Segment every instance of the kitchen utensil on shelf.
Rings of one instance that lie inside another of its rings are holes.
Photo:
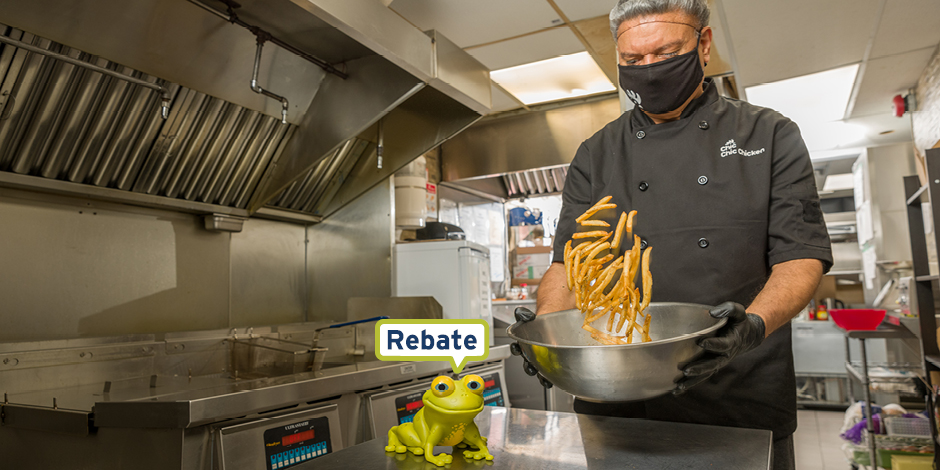
[[[682,375],[679,367],[700,356],[703,350],[695,343],[701,338],[713,336],[728,320],[711,318],[708,306],[684,303],[651,303],[647,310],[653,317],[650,334],[652,342],[623,345],[600,345],[582,327],[584,316],[580,311],[574,309],[540,315],[532,322],[518,322],[508,327],[508,335],[519,343],[525,356],[541,374],[559,388],[584,400],[598,402],[614,402],[647,399],[668,393],[675,387],[675,383]],[[597,319],[592,326],[603,330],[607,319]]]

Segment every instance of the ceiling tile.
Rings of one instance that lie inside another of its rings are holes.
[[[911,116],[908,114],[901,118],[895,117],[889,112],[885,113],[847,120],[847,123],[862,126],[865,131],[865,138],[855,144],[855,146],[864,147],[870,147],[902,142],[910,142],[913,140]],[[882,135],[880,133],[888,131],[892,132]]]
[[[934,52],[934,47],[873,60],[869,61],[865,70],[855,106],[852,113],[852,117],[860,117],[875,114],[890,113],[892,97],[914,87],[930,60]]]
[[[560,20],[555,12],[545,0],[472,0],[394,0],[389,7],[423,30],[436,29],[460,47],[473,46],[524,34],[553,26]]]
[[[722,4],[737,62],[739,87],[795,77],[861,61],[878,12],[879,0],[797,0],[779,1],[723,0]]]
[[[554,28],[541,32],[485,46],[467,49],[469,53],[491,70],[496,70],[578,52],[585,51],[584,47],[568,26]]]
[[[606,17],[596,17],[594,18],[573,22],[573,24],[594,51],[593,57],[612,83],[618,82],[617,58],[615,43],[609,31],[609,23]]]
[[[874,44],[871,55],[871,59],[928,47],[935,47],[940,41],[940,1],[934,0],[888,0]]]
[[[608,17],[610,12],[617,3],[617,0],[555,0],[556,3],[565,14],[570,21],[578,21],[584,19],[602,16]]]

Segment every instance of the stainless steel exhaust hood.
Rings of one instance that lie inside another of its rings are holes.
[[[239,18],[343,73],[335,74],[269,43],[252,74],[258,42],[251,32],[224,21],[227,5],[215,0],[201,0],[202,5],[180,0],[145,0],[131,3],[118,0],[34,0],[6,5],[0,15],[0,34],[165,87],[172,99],[168,119],[160,118],[160,95],[141,86],[5,44],[0,52],[0,185],[200,213],[244,217],[255,215],[314,222],[338,209],[416,157],[461,131],[488,110],[490,84],[487,69],[436,32],[421,33],[378,1],[312,0],[243,1],[236,11]],[[383,120],[385,131],[385,162],[380,168],[374,158],[378,121]],[[266,90],[285,100],[273,100],[256,92],[261,85]],[[289,103],[286,125],[280,123],[284,102]]]
[[[513,111],[485,118],[443,145],[441,153],[443,181],[452,186],[501,198],[526,197],[558,193],[562,191],[567,174],[567,168],[581,143],[620,115],[620,103],[616,95],[604,95],[579,100],[536,107],[528,111]]]

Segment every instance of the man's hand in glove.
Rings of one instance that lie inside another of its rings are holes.
[[[726,302],[710,310],[710,315],[716,319],[727,318],[729,322],[717,332],[715,337],[700,339],[697,344],[705,350],[704,356],[686,365],[682,370],[684,377],[678,381],[672,394],[678,395],[704,381],[730,362],[735,356],[753,349],[760,345],[765,335],[765,323],[760,316],[747,313],[742,305],[731,302]]]
[[[530,376],[536,376],[544,388],[550,388],[554,385],[540,374],[524,355],[520,345],[516,342],[510,343],[510,348],[512,355],[521,356],[523,360],[523,367],[526,374]],[[517,307],[514,312],[514,316],[517,322],[528,322],[532,321],[536,318],[536,314],[530,310],[524,307]]]

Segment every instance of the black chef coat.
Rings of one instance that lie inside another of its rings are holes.
[[[615,226],[621,211],[638,210],[633,231],[652,248],[653,302],[687,302],[715,305],[728,300],[749,306],[767,280],[772,265],[796,259],[820,259],[827,272],[832,263],[829,239],[820,208],[811,161],[796,124],[775,111],[721,96],[707,79],[704,94],[691,102],[677,121],[656,124],[638,109],[624,114],[581,144],[569,168],[554,248],[554,260],[562,260],[565,243],[580,229],[574,219],[607,194],[619,208],[597,215]],[[708,380],[678,397],[666,396],[644,402],[645,417],[658,420],[767,429],[773,431],[775,440],[790,435],[796,429],[796,391],[789,323],[769,336],[758,348],[738,356]],[[618,406],[581,403],[581,409],[600,414],[619,414]],[[633,245],[627,240],[620,251]]]

